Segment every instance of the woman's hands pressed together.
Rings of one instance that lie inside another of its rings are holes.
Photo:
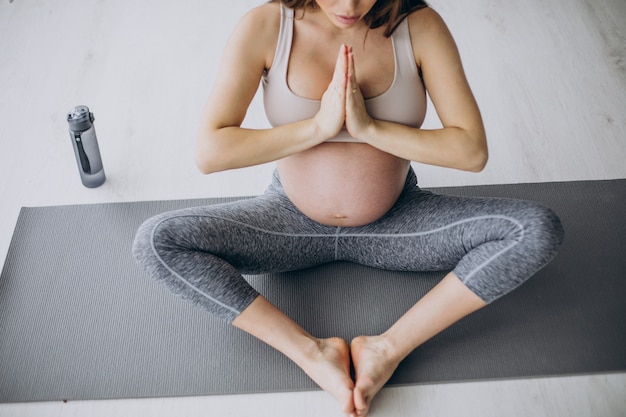
[[[314,119],[322,136],[327,139],[334,137],[345,127],[350,135],[355,138],[371,124],[373,120],[367,112],[364,100],[356,78],[354,59],[351,46],[342,45],[339,52],[332,80],[322,97],[320,109]]]
[[[324,139],[329,139],[337,135],[342,128],[345,122],[345,102],[347,79],[346,81],[347,67],[347,45],[342,45],[339,52],[332,80],[327,89],[322,96],[320,109],[314,118],[320,132]]]
[[[368,113],[365,104],[364,98],[357,82],[354,60],[351,46],[349,48],[347,58],[348,59],[346,95],[346,100],[345,104],[346,112],[346,129],[351,136],[356,138],[373,123],[373,119]]]

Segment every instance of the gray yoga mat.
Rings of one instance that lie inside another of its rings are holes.
[[[166,289],[146,277],[135,265],[129,250],[138,225],[152,214],[184,207],[217,203],[233,199],[205,199],[30,208],[21,211],[0,280],[0,398],[2,402],[152,397],[304,390],[316,389],[315,385],[285,357],[251,337],[216,320],[170,294]],[[562,250],[554,261],[516,291],[463,320],[420,347],[404,361],[390,381],[390,385],[626,371],[626,216],[626,180],[596,181],[483,186],[431,189],[446,194],[507,197],[536,200],[553,208],[561,217],[567,235]],[[249,277],[252,284],[308,330],[318,336],[339,336],[348,340],[359,334],[376,334],[385,329],[441,278],[444,273],[405,273],[382,271],[347,263],[333,263],[302,271]]]

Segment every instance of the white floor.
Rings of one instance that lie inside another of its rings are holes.
[[[204,177],[195,170],[192,158],[193,142],[199,114],[212,83],[223,44],[238,17],[261,0],[247,0],[211,2],[204,0],[155,1],[39,0],[1,0],[0,5],[0,261],[4,262],[20,207],[34,206],[260,194],[271,176],[272,164]],[[436,186],[626,178],[626,0],[555,0],[450,2],[434,0],[430,3],[444,16],[458,42],[471,84],[482,109],[489,137],[491,159],[485,172],[473,174],[415,165],[422,187]],[[384,390],[378,398],[371,416],[437,415],[442,416],[626,416],[626,373],[615,374],[403,387]],[[322,392],[187,398],[0,405],[0,416],[167,416],[171,415],[260,416],[338,416],[334,402]],[[87,104],[93,112],[108,180],[101,188],[87,189],[80,184],[65,120],[67,109],[78,104]],[[258,99],[254,101],[246,122],[249,127],[268,126]],[[437,127],[436,113],[431,110],[425,127]]]

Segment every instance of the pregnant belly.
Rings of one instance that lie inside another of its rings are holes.
[[[351,227],[371,223],[382,216],[393,206],[403,189],[409,167],[409,162],[362,143],[324,143],[314,148],[278,161],[278,169],[282,184],[288,197],[303,214],[316,221],[326,225]]]

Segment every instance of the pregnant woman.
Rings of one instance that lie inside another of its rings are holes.
[[[551,210],[530,201],[440,196],[420,189],[410,161],[475,172],[481,171],[487,162],[487,145],[481,116],[465,76],[455,43],[440,16],[422,1],[382,0],[288,0],[268,2],[248,12],[236,27],[224,51],[220,71],[203,114],[197,140],[196,163],[203,174],[277,161],[273,180],[264,194],[251,200],[164,213],[146,221],[138,231],[133,250],[137,261],[156,279],[187,300],[271,345],[295,362],[323,389],[334,396],[346,415],[365,416],[375,395],[412,350],[460,319],[515,289],[555,256],[564,234],[558,218]],[[349,343],[339,338],[320,339],[306,332],[248,284],[242,275],[293,270],[338,260],[349,261],[377,268],[406,271],[450,271],[443,279],[383,334],[357,337]],[[248,129],[240,127],[260,82],[263,86],[265,111],[272,128]],[[428,91],[443,127],[435,130],[422,130]],[[354,381],[349,373],[351,363],[356,371]]]

